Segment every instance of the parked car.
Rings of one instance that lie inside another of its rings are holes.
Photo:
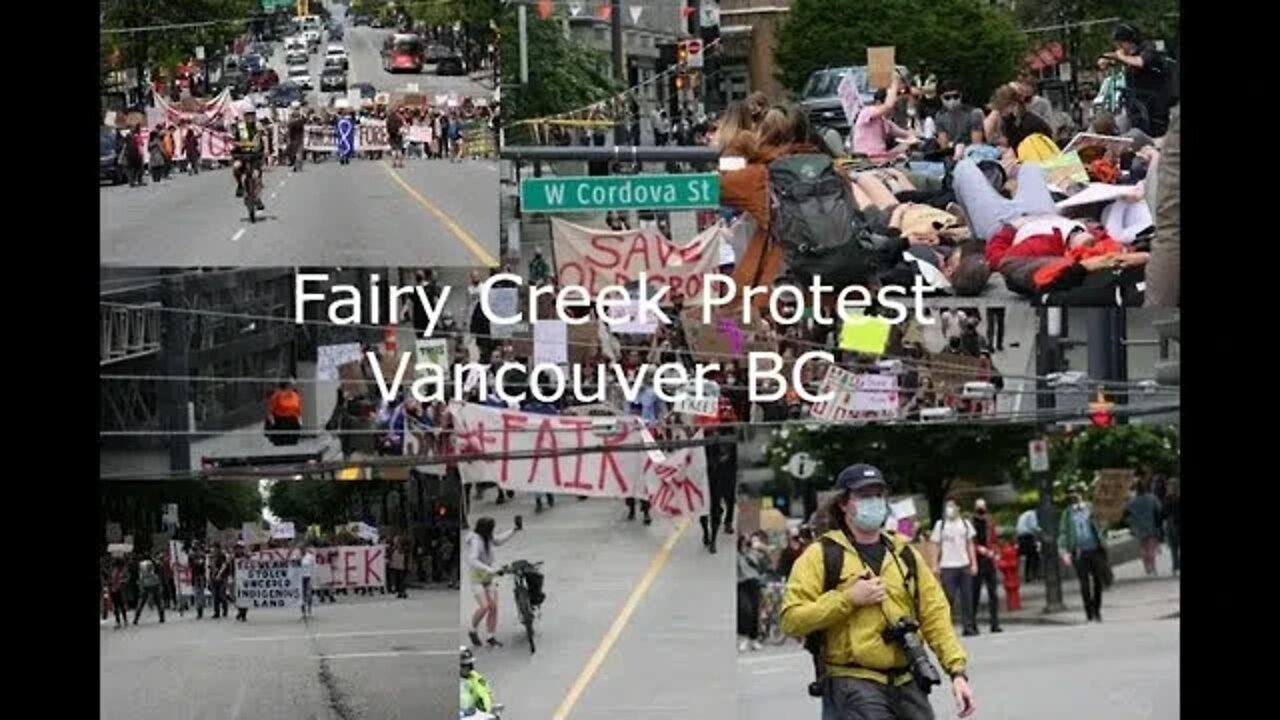
[[[128,180],[124,168],[120,162],[120,154],[123,146],[121,139],[114,128],[103,126],[100,132],[100,182],[105,180],[114,185],[122,184]]]
[[[240,69],[251,77],[266,67],[266,60],[262,55],[256,54],[245,54],[242,58],[240,64]]]

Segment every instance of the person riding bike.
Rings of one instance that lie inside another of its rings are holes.
[[[494,706],[491,691],[485,678],[475,668],[475,659],[471,650],[464,645],[460,649],[460,705],[461,715],[466,716],[473,715],[477,712],[492,713]]]
[[[231,131],[233,166],[233,174],[236,184],[236,198],[243,197],[246,191],[244,181],[246,166],[251,170],[251,177],[260,185],[265,154],[264,147],[264,135],[257,123],[256,109],[250,101],[241,105],[241,119],[232,126]],[[259,194],[256,204],[259,211],[265,210],[265,204]]]

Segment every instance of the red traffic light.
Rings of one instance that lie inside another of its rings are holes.
[[[436,512],[437,516],[442,518],[447,516],[448,512],[447,505],[443,504],[438,504],[436,507]]]

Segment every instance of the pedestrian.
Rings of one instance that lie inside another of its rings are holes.
[[[183,135],[183,144],[184,152],[187,162],[187,172],[192,175],[199,174],[201,158],[200,145],[200,137],[195,126],[187,126]]]
[[[232,580],[233,592],[236,596],[237,615],[236,620],[242,622],[247,622],[247,612],[249,610],[246,599],[243,604],[238,595],[238,588],[235,587],[237,580],[233,573]],[[235,550],[234,558],[232,562],[232,567],[234,567],[234,562],[239,560],[246,559],[248,555],[244,542],[237,542]]]
[[[1027,508],[1019,517],[1016,526],[1016,536],[1019,554],[1023,561],[1023,575],[1027,582],[1032,582],[1040,578],[1041,573],[1039,549],[1039,538],[1042,531],[1040,527],[1037,507]]]
[[[978,568],[974,581],[972,606],[976,615],[984,586],[987,591],[991,633],[1002,633],[998,618],[999,599],[997,589],[999,582],[997,566],[998,554],[998,536],[995,519],[989,514],[985,499],[980,498],[975,501],[974,513],[971,521],[975,532],[974,544],[977,556]]]
[[[394,539],[388,561],[389,575],[392,581],[390,590],[400,599],[408,599],[406,585],[409,563],[409,549],[405,536],[399,536]]]
[[[760,639],[760,608],[763,590],[769,569],[768,552],[766,538],[758,531],[752,534],[750,538],[740,537],[738,542],[737,565],[738,611],[737,630],[740,638],[738,652],[757,651],[764,649]]]
[[[1145,573],[1149,576],[1155,576],[1157,572],[1155,557],[1160,544],[1161,521],[1160,514],[1160,503],[1152,493],[1149,479],[1141,478],[1137,482],[1136,495],[1127,502],[1125,512],[1130,530],[1134,538],[1138,540]]]
[[[189,551],[189,565],[197,617],[198,620],[203,618],[208,582],[207,575],[206,554],[201,544],[195,543]]]
[[[304,619],[308,618],[311,614],[313,601],[313,578],[315,562],[315,555],[309,542],[304,541],[302,545],[301,569],[302,595],[301,611]]]
[[[174,574],[173,557],[169,545],[162,551],[159,572],[162,582],[162,599],[167,610],[176,610],[178,603],[177,589]]]
[[[469,638],[477,648],[486,644],[490,647],[501,647],[502,643],[495,638],[498,619],[498,599],[495,579],[498,569],[493,548],[503,544],[522,528],[521,517],[517,515],[515,527],[500,533],[495,533],[496,524],[492,517],[482,517],[477,520],[473,532],[467,537],[467,563],[471,573],[471,583],[477,606],[472,616]],[[478,631],[482,620],[486,623],[487,637],[483,643]]]
[[[406,124],[404,116],[404,106],[388,115],[386,121],[392,168],[399,168],[403,166],[404,131]]]
[[[1005,322],[1005,307],[988,306],[986,310],[986,327],[987,347],[994,352],[1003,352],[1004,348]]]
[[[161,579],[156,570],[156,561],[149,557],[144,557],[139,563],[139,585],[141,593],[135,613],[133,624],[137,625],[143,611],[150,600],[158,612],[160,624],[165,622],[165,612],[164,603],[161,593]]]
[[[210,571],[210,583],[213,599],[214,620],[224,618],[228,615],[228,600],[227,596],[228,582],[231,577],[232,567],[229,559],[219,544],[215,544]]]
[[[116,629],[128,626],[128,607],[126,595],[126,588],[128,581],[128,571],[127,562],[124,557],[117,557],[112,560],[109,578],[109,599],[114,615]]]
[[[1179,482],[1176,477],[1168,479],[1166,494],[1162,504],[1161,514],[1164,520],[1166,540],[1170,549],[1173,573],[1176,576],[1180,574],[1181,524],[1181,511]]]
[[[150,134],[148,141],[149,169],[153,183],[159,183],[164,175],[166,167],[166,160],[163,149],[163,129],[162,125],[157,125]]]
[[[977,553],[974,541],[976,536],[975,527],[966,519],[962,518],[958,502],[953,498],[946,502],[943,518],[936,522],[930,537],[931,542],[940,547],[934,571],[938,576],[951,607],[960,607],[964,636],[972,636],[979,634],[976,622],[976,610],[973,605],[974,597],[974,578],[978,571]]]
[[[281,381],[269,400],[266,421],[268,438],[274,446],[291,446],[299,443],[301,431],[302,400],[293,380]]]
[[[164,172],[164,176],[167,180],[171,175],[173,166],[177,155],[174,134],[174,128],[172,124],[168,124],[163,127],[161,135],[162,141],[162,151],[165,157]]]
[[[1146,40],[1135,26],[1122,22],[1113,33],[1113,52],[1103,56],[1119,64],[1125,69],[1126,109],[1131,125],[1154,137],[1163,136],[1168,129],[1171,89],[1168,64],[1164,53],[1158,50],[1153,42]]]
[[[1006,610],[1011,611],[1021,610],[1019,567],[1019,548],[1013,541],[1015,536],[1007,530],[1000,533],[1001,540],[998,546],[997,554],[998,558],[997,564],[1005,590],[1006,604]]]
[[[1092,507],[1084,499],[1085,489],[1083,485],[1076,485],[1068,495],[1068,506],[1060,518],[1058,544],[1064,563],[1075,568],[1079,583],[1087,620],[1093,622],[1102,622],[1100,611],[1107,560],[1101,532],[1092,515]]]
[[[728,423],[729,427],[711,427],[707,432],[709,439],[716,439],[716,444],[706,447],[707,470],[710,498],[709,513],[698,518],[703,531],[703,544],[713,555],[716,551],[716,539],[722,523],[726,534],[733,535],[733,512],[737,494],[738,440],[733,425],[736,421],[735,410],[723,394],[719,401],[719,423]]]
[[[908,659],[905,638],[928,644],[951,680],[951,691],[960,719],[972,716],[976,708],[966,672],[968,657],[949,620],[949,603],[932,573],[922,572],[924,561],[905,536],[882,529],[889,515],[886,480],[878,468],[858,463],[842,470],[835,481],[840,492],[827,507],[831,529],[802,554],[793,568],[782,603],[781,626],[788,636],[799,637],[817,633],[814,662],[818,669],[818,687],[831,707],[831,720],[890,720],[894,718],[932,720],[935,716],[925,691],[905,668],[931,662],[925,654]],[[897,619],[915,618],[920,630],[907,633]],[[828,564],[833,565],[836,588],[827,587]]]

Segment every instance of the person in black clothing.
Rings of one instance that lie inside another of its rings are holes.
[[[1163,136],[1168,129],[1169,115],[1169,80],[1164,55],[1133,26],[1127,23],[1119,25],[1112,36],[1116,50],[1103,56],[1126,66],[1126,86],[1131,95],[1126,101],[1126,108],[1132,125],[1155,137]]]
[[[983,587],[987,589],[991,633],[1002,633],[998,615],[999,603],[997,570],[995,562],[998,557],[996,533],[996,521],[988,514],[985,499],[978,499],[975,503],[975,508],[971,521],[975,532],[974,543],[977,556],[978,566],[972,589],[973,594],[971,606],[976,616]]]
[[[306,122],[302,113],[296,109],[288,123],[287,130],[288,141],[286,151],[289,158],[293,173],[302,170],[304,155],[304,143]]]
[[[1172,478],[1167,481],[1166,494],[1162,501],[1161,515],[1165,524],[1165,537],[1170,549],[1173,573],[1176,575],[1180,574],[1181,524],[1181,510],[1179,486],[1178,478]]]
[[[988,138],[993,138],[997,135],[1003,135],[1009,148],[1016,152],[1019,145],[1028,137],[1034,134],[1042,134],[1051,139],[1054,134],[1047,122],[1027,109],[1021,94],[1014,84],[1001,85],[994,93],[990,102],[991,110],[984,122],[984,132]]]
[[[227,589],[227,584],[232,572],[232,567],[228,557],[224,553],[219,545],[215,544],[210,575],[210,585],[213,597],[214,619],[219,619],[227,616],[228,612]]]
[[[721,526],[722,516],[726,535],[733,533],[732,523],[737,481],[737,440],[735,431],[731,428],[716,428],[708,433],[709,438],[715,438],[718,443],[706,446],[710,501],[708,514],[698,517],[703,531],[703,544],[711,554],[716,553],[716,537]],[[726,401],[721,406],[721,422],[733,422],[733,411]]]
[[[986,312],[986,335],[988,348],[996,352],[1002,352],[1004,348],[1005,318],[1005,307],[987,307]]]
[[[201,546],[195,544],[189,552],[189,563],[195,600],[197,619],[203,619],[205,600],[205,593],[207,585],[205,552]]]

